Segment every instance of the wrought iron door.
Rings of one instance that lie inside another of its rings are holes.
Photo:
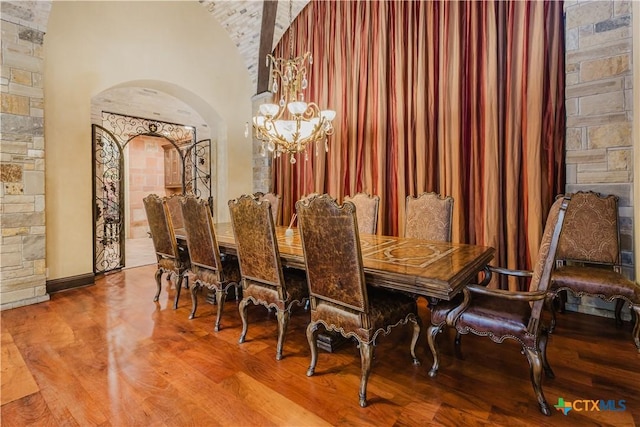
[[[183,194],[192,194],[200,198],[206,198],[213,212],[212,186],[211,173],[211,139],[199,140],[184,151],[185,177],[185,186],[183,190]]]
[[[94,273],[103,273],[124,267],[125,242],[123,237],[124,225],[124,183],[122,179],[123,169],[123,148],[111,132],[98,125],[92,125],[93,153],[93,207],[94,237]]]
[[[93,174],[94,274],[104,273],[124,267],[125,257],[125,222],[124,179],[124,155],[127,144],[137,136],[145,135],[164,139],[171,143],[179,154],[182,185],[182,194],[191,194],[207,199],[213,210],[211,170],[211,139],[196,141],[194,128],[181,125],[103,112],[103,122],[109,125],[113,132],[99,125],[92,125],[93,157]],[[192,141],[179,146],[176,141],[186,140]]]

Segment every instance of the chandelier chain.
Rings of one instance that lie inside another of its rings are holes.
[[[293,6],[293,1],[291,0],[289,2],[289,54],[290,58],[294,58],[294,45],[292,28],[293,16],[292,12]]]

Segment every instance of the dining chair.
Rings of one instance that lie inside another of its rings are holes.
[[[587,296],[596,297],[608,302],[615,301],[615,318],[617,326],[622,326],[621,312],[625,302],[629,303],[635,322],[633,338],[638,351],[640,352],[640,285],[624,276],[621,269],[618,218],[618,197],[611,195],[606,196],[591,191],[574,193],[568,207],[563,231],[560,237],[556,259],[556,269],[553,273],[550,288],[549,306],[552,314],[550,332],[554,331],[556,323],[555,300],[560,300],[560,308],[563,313],[567,290],[577,297]]]
[[[153,301],[158,302],[161,291],[162,283],[161,285],[162,274],[167,273],[167,279],[173,274],[178,278],[175,284],[176,292],[173,308],[177,309],[183,280],[186,272],[190,266],[190,260],[188,251],[184,248],[178,247],[172,224],[169,218],[169,213],[166,201],[155,194],[151,194],[142,199],[150,231],[157,260],[157,269],[155,274],[155,278],[157,286],[157,291]],[[189,282],[187,278],[184,282]]]
[[[368,286],[365,281],[361,249],[354,203],[346,201],[341,206],[327,194],[296,202],[309,290],[311,318],[306,333],[311,352],[311,361],[306,376],[313,376],[318,359],[317,340],[318,329],[321,324],[327,331],[334,331],[346,338],[353,338],[358,341],[361,358],[361,376],[359,392],[359,402],[361,407],[367,406],[366,391],[377,336],[386,335],[396,326],[412,322],[413,330],[410,352],[414,364],[419,364],[415,351],[421,324],[415,299],[406,295]]]
[[[436,241],[451,242],[452,236],[452,232],[453,198],[449,196],[441,197],[433,192],[420,194],[419,197],[407,196],[406,201],[405,224],[405,237],[422,239]]]
[[[219,332],[225,300],[229,289],[234,288],[238,293],[240,277],[238,263],[236,256],[221,255],[218,244],[210,208],[207,201],[188,194],[183,198],[181,206],[191,263],[189,274],[193,281],[191,288],[192,308],[189,319],[195,318],[198,302],[197,293],[203,286],[215,292],[216,297],[217,311],[214,330]]]
[[[281,360],[286,333],[293,305],[304,306],[308,300],[308,290],[304,271],[293,269],[282,269],[271,204],[248,195],[244,195],[237,199],[228,201],[236,243],[241,276],[242,292],[243,297],[238,306],[243,326],[239,342],[244,343],[248,328],[248,304],[262,305],[268,309],[275,309],[278,322],[278,336],[276,352],[276,360]]]
[[[259,200],[268,200],[271,205],[271,211],[274,221],[275,225],[279,225],[279,217],[281,205],[281,196],[270,192],[267,193],[257,192],[253,195]]]
[[[379,208],[380,197],[376,195],[369,195],[365,193],[358,193],[352,197],[350,196],[345,196],[344,201],[350,201],[355,205],[358,224],[358,228],[360,233],[372,234],[376,233]]]
[[[305,200],[321,195],[318,193],[314,192],[301,196],[302,197],[298,200]]]
[[[182,215],[181,205],[181,201],[183,197],[181,194],[174,194],[165,198],[167,205],[169,214],[169,218],[171,221],[174,232],[177,233],[184,229],[184,221]]]
[[[515,340],[520,344],[529,364],[530,377],[540,410],[544,415],[551,415],[550,409],[542,390],[542,369],[549,378],[555,377],[546,357],[548,332],[542,322],[541,316],[554,264],[554,260],[569,198],[567,196],[556,199],[549,212],[533,271],[514,270],[489,266],[489,273],[481,285],[469,285],[464,288],[462,303],[456,307],[446,303],[433,305],[431,311],[431,323],[427,335],[434,362],[428,376],[434,377],[439,367],[439,360],[436,336],[446,326],[452,327],[460,334],[470,333],[480,336],[487,336],[496,343],[501,343],[508,339]],[[513,291],[488,288],[484,285],[491,279],[491,273],[530,278],[528,291]],[[456,350],[460,355],[460,340],[455,339]]]

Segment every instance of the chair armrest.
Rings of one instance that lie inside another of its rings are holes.
[[[483,286],[487,286],[490,282],[492,278],[494,272],[498,274],[520,277],[532,277],[532,271],[519,270],[515,270],[487,265],[483,269],[484,276],[482,280],[478,285]]]
[[[463,290],[463,294],[464,298],[462,303],[447,313],[446,322],[450,327],[455,327],[458,318],[464,313],[471,303],[473,298],[471,294],[486,295],[513,301],[524,301],[531,302],[545,299],[547,295],[547,291],[535,291],[531,292],[527,291],[514,291],[498,289],[493,289],[480,285],[467,285]]]
[[[528,301],[534,301],[543,299],[547,296],[547,291],[535,291],[531,292],[527,291],[514,291],[498,289],[492,289],[476,285],[469,285],[464,290],[474,294],[487,295],[502,298],[509,300]]]
[[[488,266],[489,271],[501,274],[520,277],[531,277],[533,273],[531,272],[533,271],[523,270],[516,270],[488,265],[487,268]]]

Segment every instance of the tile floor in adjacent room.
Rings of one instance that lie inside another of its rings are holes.
[[[144,238],[126,239],[125,260],[125,268],[130,268],[153,264],[157,262],[152,239],[145,236]]]

